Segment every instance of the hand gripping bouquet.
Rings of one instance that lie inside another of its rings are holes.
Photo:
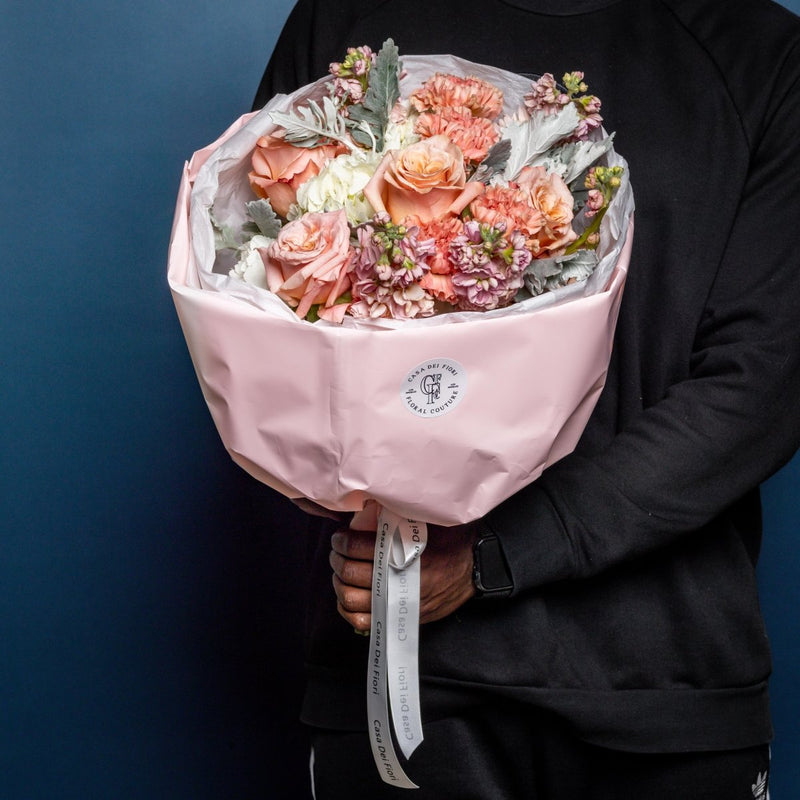
[[[368,47],[352,48],[328,76],[237,121],[218,141],[195,154],[184,170],[169,253],[169,283],[201,387],[221,437],[232,458],[253,476],[290,498],[302,498],[376,526],[372,629],[367,687],[373,753],[383,780],[401,787],[415,787],[399,764],[391,732],[407,758],[422,739],[416,668],[419,560],[426,538],[426,522],[450,526],[480,518],[574,448],[604,384],[632,240],[633,200],[625,165],[600,125],[599,100],[588,94],[580,72],[566,74],[561,85],[547,73],[536,80],[448,56],[400,56],[390,40],[376,55]]]

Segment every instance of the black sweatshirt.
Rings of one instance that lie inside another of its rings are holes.
[[[739,748],[767,741],[771,735],[767,690],[771,658],[758,603],[755,574],[761,531],[758,485],[790,458],[800,443],[800,281],[797,236],[800,220],[800,29],[797,17],[768,0],[482,0],[299,1],[286,25],[256,98],[256,104],[322,76],[349,46],[367,44],[376,49],[391,36],[404,54],[448,53],[522,73],[584,71],[591,92],[602,98],[605,129],[617,131],[616,148],[629,162],[637,209],[634,247],[607,386],[576,451],[484,518],[503,543],[516,587],[511,599],[471,601],[450,618],[423,627],[420,649],[425,719],[498,694],[557,712],[588,741],[625,750],[666,751]],[[321,535],[312,567],[315,597],[309,623],[306,721],[331,728],[364,726],[367,645],[337,616],[327,560],[328,540]]]

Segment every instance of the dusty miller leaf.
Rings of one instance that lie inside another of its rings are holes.
[[[372,147],[374,139],[377,151],[381,151],[384,147],[385,133],[392,109],[400,96],[399,79],[400,65],[399,52],[392,39],[387,39],[378,54],[369,74],[369,85],[363,101],[348,108],[348,114],[351,125],[351,134],[354,140],[363,146]],[[363,125],[368,128],[372,136],[364,130]]]
[[[504,171],[505,180],[514,180],[525,166],[530,165],[535,159],[548,151],[554,145],[574,132],[580,121],[578,113],[573,104],[567,104],[557,114],[547,115],[537,113],[527,122],[512,122],[503,130],[503,138],[511,141],[511,153]]]
[[[592,250],[578,250],[574,254],[543,259],[534,259],[525,271],[524,278],[525,288],[534,296],[539,295],[547,291],[552,291],[571,282],[577,282],[585,280],[593,271],[598,261],[597,254]]]
[[[571,282],[580,282],[586,280],[593,272],[598,262],[598,256],[595,250],[582,249],[575,252],[571,257],[565,258],[562,271],[557,283],[553,288],[565,285]]]
[[[511,153],[511,142],[506,139],[501,139],[489,149],[486,157],[480,164],[471,178],[471,180],[487,183],[495,173],[502,172],[505,168]]]
[[[281,221],[273,209],[269,200],[265,198],[246,203],[247,213],[256,225],[258,232],[269,238],[276,238],[282,226]]]
[[[241,240],[234,228],[218,221],[212,210],[208,215],[212,224],[214,235],[214,243],[215,251],[228,250],[235,250],[239,248],[241,244]]]
[[[287,112],[270,111],[270,117],[275,124],[284,128],[284,140],[298,147],[311,148],[326,140],[347,141],[346,122],[339,112],[339,108],[330,96],[322,97],[321,105],[315,101],[309,101],[307,105],[297,107]]]
[[[549,172],[555,172],[561,176],[566,183],[570,184],[583,174],[611,149],[613,142],[613,133],[599,141],[583,141],[566,143],[552,148],[532,162],[531,166],[545,166]]]

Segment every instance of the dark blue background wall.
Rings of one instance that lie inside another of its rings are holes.
[[[165,283],[165,256],[181,162],[247,108],[291,0],[215,2],[208,0],[55,3],[5,0],[0,31],[0,225],[3,260],[0,295],[0,799],[17,800],[88,798],[198,800],[304,797],[306,758],[296,718],[299,698],[301,554],[298,517],[288,505],[245,476],[228,459],[216,437],[194,377]],[[794,684],[800,661],[797,632],[800,568],[795,532],[800,520],[796,498],[800,465],[798,458],[765,488],[767,534],[761,571],[764,605],[775,649],[774,701],[776,721],[774,798],[800,794],[800,699]]]

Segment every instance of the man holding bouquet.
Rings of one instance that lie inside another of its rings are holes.
[[[420,666],[425,740],[407,765],[424,798],[608,800],[612,798],[766,800],[771,730],[767,686],[770,658],[754,581],[761,531],[758,485],[791,458],[800,443],[800,356],[796,328],[800,291],[795,223],[800,213],[800,22],[788,11],[766,0],[500,0],[336,2],[299,1],[286,25],[257,94],[256,106],[322,76],[349,46],[394,40],[405,54],[448,53],[522,74],[584,72],[603,101],[604,123],[629,162],[636,201],[636,227],[631,262],[606,387],[575,451],[480,520],[450,529],[433,526],[422,562]],[[308,630],[308,686],[302,717],[312,728],[316,798],[395,797],[400,791],[382,783],[370,758],[363,685],[368,642],[352,632],[369,630],[374,535],[317,523]]]

